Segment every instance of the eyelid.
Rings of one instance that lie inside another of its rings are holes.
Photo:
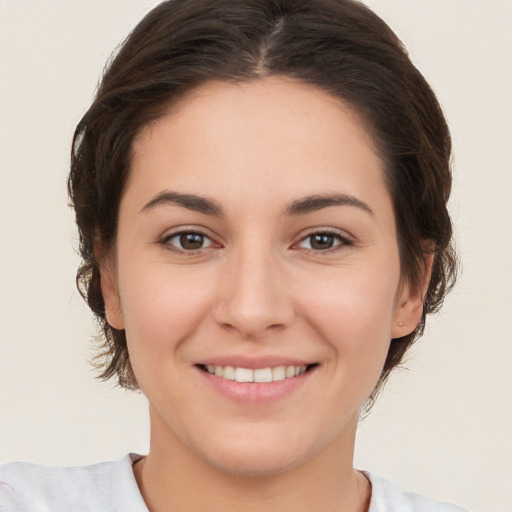
[[[222,244],[216,241],[212,235],[208,234],[206,229],[195,227],[180,226],[179,228],[175,228],[167,232],[159,238],[158,243],[165,247],[168,250],[180,255],[190,256],[203,253],[212,249],[222,247]],[[194,234],[202,236],[210,242],[208,246],[197,249],[185,250],[187,249],[182,249],[170,243],[172,239],[187,234]]]
[[[337,238],[340,243],[337,244],[330,248],[324,250],[303,248],[305,250],[316,254],[323,255],[332,253],[354,245],[355,244],[355,240],[353,236],[344,231],[333,228],[323,228],[312,228],[305,234],[301,235],[299,240],[293,244],[292,248],[298,247],[300,249],[299,245],[310,237],[316,235],[329,235]]]
[[[169,231],[159,238],[158,243],[164,246],[169,250],[179,255],[186,255],[190,256],[208,251],[217,248],[222,248],[223,244],[217,241],[215,237],[208,233],[209,229],[193,226],[180,226]],[[302,249],[309,252],[321,255],[329,254],[354,245],[356,239],[346,231],[330,227],[323,228],[321,227],[315,227],[303,232],[297,242],[293,242],[291,249]],[[196,234],[201,236],[208,240],[209,244],[205,247],[190,250],[182,249],[171,244],[170,241],[174,238],[186,234]],[[340,242],[330,248],[324,249],[301,248],[299,245],[311,236],[324,234],[335,237]]]

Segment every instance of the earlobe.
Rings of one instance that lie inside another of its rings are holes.
[[[120,330],[124,329],[124,320],[120,303],[120,299],[114,267],[113,263],[110,256],[101,257],[95,247],[95,255],[98,262],[99,260],[100,278],[100,282],[101,290],[105,306],[105,317],[109,325],[115,329]]]
[[[434,257],[434,252],[424,253],[424,271],[420,285],[413,286],[406,283],[401,289],[395,312],[391,335],[392,339],[399,338],[407,335],[414,331],[418,325],[422,316],[424,299],[429,285]]]
[[[418,325],[421,319],[423,307],[422,301],[415,298],[411,297],[398,305],[395,314],[394,323],[392,327],[391,338],[393,339],[402,337],[407,335],[414,331],[414,330]]]
[[[101,275],[101,288],[105,306],[105,316],[107,321],[110,326],[118,330],[124,329],[124,320],[122,312],[118,290],[113,276],[106,276],[102,270]]]

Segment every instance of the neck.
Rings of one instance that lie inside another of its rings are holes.
[[[337,439],[314,458],[290,468],[272,474],[256,475],[239,474],[222,470],[197,455],[167,431],[165,437],[152,426],[151,446],[148,456],[137,464],[134,470],[141,492],[150,512],[168,512],[176,510],[183,512],[196,512],[207,510],[211,512],[240,509],[246,512],[267,511],[292,512],[308,512],[312,510],[358,512],[367,512],[371,493],[370,485],[364,476],[353,469],[353,450],[357,420],[349,438]]]

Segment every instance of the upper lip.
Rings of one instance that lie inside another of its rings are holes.
[[[228,366],[251,369],[255,369],[282,366],[305,366],[315,364],[316,361],[273,355],[254,357],[238,355],[231,356],[227,355],[225,356],[218,356],[205,359],[196,364],[207,366],[207,365],[218,366]]]

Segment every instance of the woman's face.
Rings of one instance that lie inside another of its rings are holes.
[[[151,405],[152,443],[163,450],[177,448],[216,467],[241,474],[269,474],[338,453],[351,454],[360,406],[372,391],[380,375],[391,339],[413,331],[421,312],[421,295],[402,283],[392,202],[384,181],[382,165],[357,114],[319,89],[283,79],[270,78],[241,84],[209,83],[191,92],[159,120],[144,129],[134,143],[131,173],[121,203],[115,257],[105,266],[102,281],[109,324],[126,332],[130,357],[138,381]]]

